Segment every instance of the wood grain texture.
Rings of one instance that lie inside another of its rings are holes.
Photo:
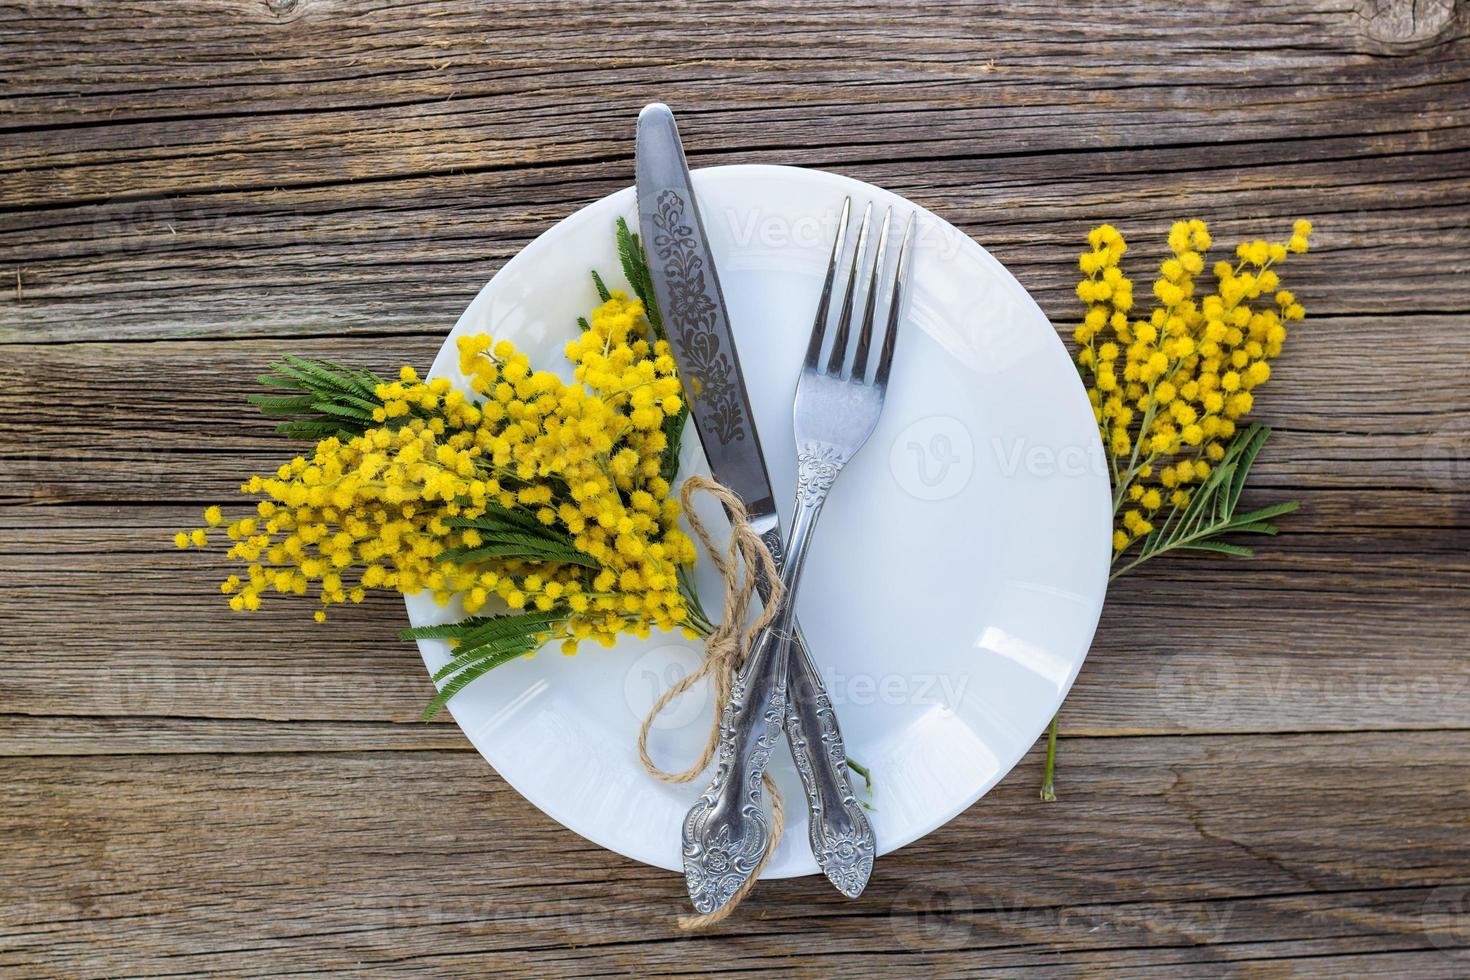
[[[1070,743],[1068,795],[1039,822],[1033,787],[1039,756],[959,820],[884,863],[862,903],[848,903],[810,878],[768,883],[753,896],[745,914],[703,937],[681,937],[670,921],[683,896],[680,876],[631,864],[557,827],[488,773],[473,752],[303,753],[283,767],[273,755],[163,755],[131,758],[124,769],[111,757],[0,760],[1,828],[21,859],[0,869],[0,884],[19,889],[12,867],[27,868],[23,900],[0,908],[0,967],[104,972],[123,961],[136,973],[215,971],[262,977],[292,970],[519,972],[531,961],[544,977],[679,972],[698,966],[717,974],[769,969],[807,977],[876,969],[891,954],[909,970],[939,977],[1019,968],[1157,970],[1178,976],[1246,972],[1263,960],[1300,959],[1310,972],[1344,969],[1356,957],[1383,956],[1383,968],[1452,976],[1470,950],[1470,923],[1451,914],[1470,866],[1463,844],[1470,797],[1470,732],[1404,734],[1391,741],[1364,734],[1257,737],[1085,739]],[[402,813],[427,808],[433,816],[405,834]],[[1426,791],[1441,794],[1442,807],[1424,808]]]
[[[6,215],[13,232],[0,246],[0,343],[207,337],[420,334],[439,337],[496,267],[554,222],[584,204],[632,183],[632,113],[625,113],[610,141],[626,153],[621,160],[484,174],[450,174],[374,183],[128,195],[102,203]],[[1315,315],[1401,315],[1465,310],[1470,304],[1470,285],[1445,270],[1464,269],[1470,224],[1470,129],[1449,127],[1420,134],[1307,138],[1281,143],[1112,149],[1079,147],[1030,156],[912,161],[904,154],[836,168],[892,189],[942,214],[1005,261],[1058,323],[1077,318],[1072,269],[1087,228],[1104,219],[1121,225],[1136,245],[1127,262],[1142,279],[1160,259],[1164,231],[1179,217],[1206,213],[1222,243],[1280,233],[1293,216],[1308,216],[1319,224],[1313,258],[1289,270]],[[786,153],[768,159],[744,155],[692,162],[800,162]],[[683,125],[691,137],[719,122],[697,118]],[[23,280],[19,301],[13,286],[16,270]]]
[[[6,85],[13,126],[3,202],[48,206],[140,193],[206,193],[230,187],[270,187],[628,159],[627,120],[650,97],[661,96],[707,124],[690,150],[834,167],[878,159],[1005,155],[1063,148],[1276,140],[1341,133],[1344,114],[1358,117],[1360,133],[1422,132],[1464,125],[1467,111],[1454,73],[1467,59],[1458,16],[1438,17],[1437,31],[1395,51],[1373,37],[1374,13],[1342,2],[1283,5],[1258,18],[1141,3],[1039,4],[984,8],[961,3],[855,9],[843,3],[721,5],[707,2],[660,9],[636,3],[554,7],[532,2],[501,4],[491,19],[468,1],[365,8],[301,0],[287,4],[198,5],[156,12],[138,32],[139,7],[82,3],[27,22],[27,54]],[[80,79],[98,92],[84,107],[68,108]],[[842,52],[836,60],[817,55],[817,43]]]
[[[1405,512],[1403,491],[1298,491],[1307,508],[1246,567],[1185,557],[1118,581],[1111,593],[1088,663],[1065,713],[1066,731],[1077,734],[1214,733],[1463,727],[1470,716],[1470,664],[1463,654],[1464,601],[1470,582],[1465,533],[1398,524]],[[400,601],[380,595],[335,616],[331,629],[316,628],[302,604],[283,600],[250,617],[229,613],[215,586],[228,570],[221,557],[174,550],[168,539],[175,528],[197,520],[197,506],[0,507],[0,553],[8,571],[0,620],[16,650],[0,679],[0,703],[13,713],[75,717],[56,735],[54,751],[68,751],[92,720],[127,714],[191,719],[398,723],[411,729],[431,691],[415,649],[395,639],[404,619]],[[304,736],[267,727],[232,730],[243,743],[271,749],[281,739],[296,747]],[[1203,594],[1231,618],[1227,629],[1214,617],[1179,617],[1176,612]],[[177,751],[177,734],[131,751]],[[1234,615],[1264,600],[1272,604],[1269,618]],[[1370,561],[1375,589],[1368,594],[1359,583]],[[58,582],[63,584],[67,615],[57,617]],[[31,726],[23,736],[30,745],[45,735]],[[1138,629],[1138,623],[1170,623],[1167,629]],[[1257,491],[1262,502],[1280,491]],[[1436,495],[1420,493],[1430,508]]]
[[[787,975],[1465,976],[1470,964],[1470,288],[1470,17],[1456,0],[1273,0],[1267,4],[1044,3],[507,3],[304,0],[0,0],[0,800],[0,973],[10,976],[385,974],[576,976],[771,973]],[[289,350],[374,366],[429,362],[453,320],[497,267],[558,218],[631,182],[633,113],[654,97],[675,105],[694,166],[757,162],[824,167],[883,185],[939,212],[1006,262],[1065,335],[1076,316],[1074,257],[1089,225],[1111,220],[1130,235],[1132,274],[1146,281],[1170,221],[1202,215],[1225,245],[1313,218],[1314,252],[1286,273],[1308,309],[1258,406],[1276,433],[1254,472],[1251,500],[1304,502],[1250,563],[1172,559],[1117,582],[1063,721],[1060,803],[1037,803],[1038,752],[956,822],[884,861],[866,898],[846,904],[810,880],[770,883],[714,935],[679,935],[680,880],[584,843],[536,811],[487,768],[450,721],[416,722],[429,687],[394,600],[376,597],[322,630],[287,604],[246,619],[221,608],[215,559],[174,551],[166,536],[287,450],[241,403],[264,363]]]

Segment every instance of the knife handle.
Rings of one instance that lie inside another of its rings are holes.
[[[806,795],[810,848],[824,874],[841,893],[850,898],[858,898],[869,880],[876,855],[875,834],[853,790],[844,742],[830,697],[813,662],[798,623],[792,631],[792,639],[784,651],[787,661],[787,706],[783,721],[788,743]],[[778,526],[771,526],[761,534],[779,569],[784,563],[784,543]],[[768,583],[761,582],[762,596],[768,595]]]
[[[807,455],[802,456],[796,508],[790,539],[780,571],[783,588],[779,601],[767,610],[773,617],[759,630],[745,664],[735,678],[721,714],[718,761],[713,780],[685,817],[682,834],[686,886],[697,911],[708,914],[728,903],[743,884],[757,872],[772,837],[763,808],[762,778],[775,743],[779,742],[787,712],[788,649],[795,627],[794,606],[805,557],[830,486],[846,461],[843,457]],[[779,534],[773,523],[761,536]]]
[[[710,785],[689,810],[682,825],[682,854],[688,892],[696,911],[707,915],[724,906],[758,869],[770,842],[771,827],[763,805],[762,776],[781,733],[786,709],[786,644],[780,631],[769,627],[761,630],[743,668],[736,676],[721,714],[716,771]]]

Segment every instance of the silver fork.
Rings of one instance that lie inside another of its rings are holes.
[[[847,366],[859,269],[866,268],[872,205],[865,208],[837,326],[826,356],[830,299],[841,247],[835,246],[797,387],[793,413],[798,457],[797,502],[781,576],[783,595],[772,622],[758,635],[722,713],[718,763],[713,782],[686,815],[682,835],[686,881],[694,908],[705,914],[724,906],[755,870],[769,843],[770,830],[763,803],[762,776],[780,734],[787,703],[786,644],[793,627],[795,600],[812,533],[831,486],[844,466],[869,438],[878,421],[888,383],[907,278],[914,219],[910,215],[892,280],[884,338],[871,378],[869,372],[879,280],[884,267],[892,208],[886,210],[870,272],[861,326]],[[864,882],[871,870],[874,848],[870,829],[863,840],[834,842],[855,859]],[[843,207],[843,236],[849,208]]]

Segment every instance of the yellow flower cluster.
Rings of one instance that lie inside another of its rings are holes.
[[[584,638],[610,645],[622,631],[646,637],[651,629],[694,629],[677,574],[696,557],[691,540],[676,524],[681,509],[660,469],[667,443],[664,422],[682,410],[679,380],[665,341],[651,342],[643,304],[615,291],[566,348],[577,382],[569,384],[550,371],[537,371],[509,342],[480,335],[459,340],[459,367],[472,392],[468,396],[445,379],[423,382],[406,366],[396,381],[377,385],[372,427],[351,438],[327,438],[271,475],[251,477],[241,491],[261,497],[255,515],[226,523],[219,507],[208,508],[204,519],[231,539],[230,556],[247,564],[244,577],[231,576],[221,586],[234,610],[257,610],[265,593],[313,593],[320,598],[319,622],[330,604],[361,601],[367,589],[381,588],[409,594],[428,589],[442,605],[458,592],[470,614],[496,602],[511,610],[563,611],[566,617],[550,632],[570,654]],[[531,558],[472,524],[486,517],[536,522],[579,553],[580,562]],[[198,529],[175,536],[179,547],[206,545],[209,532]]]
[[[1133,286],[1120,267],[1128,245],[1110,224],[1093,229],[1078,264],[1085,277],[1076,290],[1087,311],[1074,336],[1079,346],[1077,362],[1090,381],[1088,393],[1113,470],[1116,554],[1153,530],[1160,509],[1187,506],[1192,486],[1205,479],[1224,454],[1225,445],[1254,404],[1253,390],[1271,377],[1270,363],[1281,351],[1289,321],[1302,319],[1305,310],[1281,284],[1276,269],[1292,254],[1308,251],[1311,222],[1297,220],[1287,241],[1278,244],[1260,240],[1240,244],[1234,262],[1214,262],[1215,292],[1201,296],[1195,283],[1204,271],[1211,238],[1204,221],[1175,222],[1168,236],[1170,257],[1163,261],[1152,290],[1157,303],[1144,318],[1133,316]]]

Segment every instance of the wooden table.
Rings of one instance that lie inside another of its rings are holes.
[[[637,4],[237,2],[34,2],[0,6],[0,887],[0,972],[7,976],[270,975],[326,970],[563,976],[774,971],[796,975],[1086,974],[1459,976],[1470,974],[1470,558],[1470,51],[1466,9],[1450,0],[1286,0],[1270,4]],[[415,721],[429,690],[415,650],[394,640],[403,609],[384,597],[316,629],[300,606],[232,617],[214,591],[224,560],[175,551],[167,536],[286,450],[242,404],[263,364],[289,350],[367,365],[426,364],[478,286],[530,239],[569,212],[631,182],[635,110],[656,97],[680,110],[693,165],[761,161],[827,168],[885,185],[945,215],[1005,261],[1065,333],[1077,319],[1075,255],[1089,225],[1108,220],[1130,232],[1144,281],[1171,219],[1205,216],[1222,242],[1278,233],[1298,215],[1317,222],[1314,253],[1288,272],[1310,315],[1292,338],[1257,413],[1278,432],[1259,462],[1249,501],[1303,501],[1253,561],[1170,559],[1118,583],[1064,717],[1058,803],[1038,801],[1039,747],[982,801],[942,830],[884,860],[865,898],[850,904],[813,879],[765,884],[737,917],[704,936],[681,936],[682,881],[590,845],[541,815],[492,773],[452,724]]]

